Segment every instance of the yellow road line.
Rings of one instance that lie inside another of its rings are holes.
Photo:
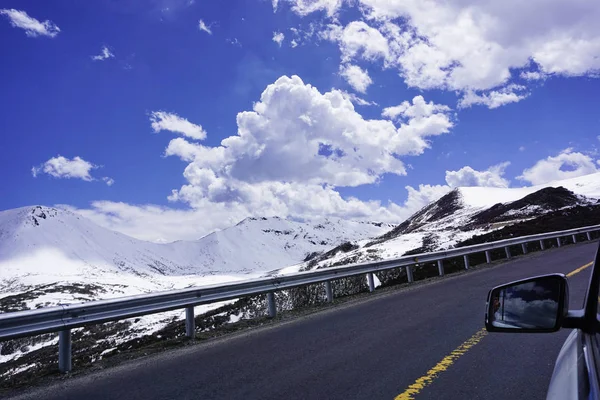
[[[576,274],[589,267],[593,264],[593,262],[589,262],[589,263],[582,266],[567,274],[567,275],[565,276],[570,277]]]
[[[437,376],[448,369],[453,363],[470,349],[480,342],[487,334],[487,331],[483,328],[476,333],[448,355],[432,368],[423,376],[419,378],[402,393],[395,397],[395,400],[414,400],[415,396],[421,392],[426,386],[430,385]],[[591,266],[593,261],[574,270],[565,276],[570,277],[578,273]]]
[[[423,376],[419,378],[402,393],[394,398],[396,400],[410,400],[428,385],[432,383],[435,378],[442,372],[446,371],[455,361],[483,339],[488,334],[484,327],[447,356],[442,359],[439,363],[432,368]]]

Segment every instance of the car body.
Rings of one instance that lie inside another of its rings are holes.
[[[583,308],[578,310],[568,310],[568,282],[563,274],[549,274],[521,280],[496,287],[489,292],[486,307],[485,321],[486,329],[491,332],[534,333],[554,332],[562,328],[574,329],[566,340],[557,358],[547,394],[547,400],[585,399],[600,400],[600,317],[598,313],[600,278],[600,244],[594,262]]]

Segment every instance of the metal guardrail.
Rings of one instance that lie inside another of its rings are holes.
[[[441,251],[405,256],[399,258],[334,267],[223,284],[198,287],[83,303],[0,314],[0,340],[5,340],[59,331],[59,371],[64,372],[71,371],[71,329],[101,323],[178,309],[186,308],[186,335],[193,338],[195,333],[194,306],[256,295],[267,294],[269,316],[274,317],[277,313],[273,292],[313,284],[324,283],[328,302],[333,300],[332,280],[367,274],[370,292],[375,289],[373,273],[405,266],[409,283],[413,281],[412,267],[417,264],[437,262],[439,275],[444,275],[444,260],[463,256],[465,268],[469,268],[469,255],[485,252],[487,264],[491,262],[491,250],[504,248],[507,258],[511,257],[510,246],[521,245],[523,253],[527,253],[527,243],[539,241],[541,250],[545,249],[544,240],[557,239],[557,245],[561,246],[560,238],[570,236],[577,242],[576,235],[585,233],[588,241],[592,239],[590,233],[600,229],[600,225],[591,226],[555,232],[520,237]]]

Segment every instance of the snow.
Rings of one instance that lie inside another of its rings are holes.
[[[459,208],[450,215],[445,217],[432,220],[432,216],[439,211],[439,207],[426,207],[424,212],[417,213],[418,217],[411,220],[411,226],[415,226],[414,230],[381,242],[367,246],[370,241],[356,241],[360,248],[346,253],[340,252],[325,260],[320,261],[314,268],[321,268],[350,259],[360,262],[364,262],[375,259],[389,259],[401,257],[406,252],[420,248],[423,244],[423,239],[431,238],[430,250],[439,250],[451,248],[458,243],[477,235],[483,234],[491,230],[500,228],[508,223],[516,223],[527,219],[527,215],[539,210],[539,206],[530,205],[519,210],[509,210],[504,216],[515,217],[509,221],[467,230],[461,229],[469,223],[474,215],[498,203],[506,203],[518,200],[545,187],[556,187],[561,186],[577,194],[591,198],[600,199],[600,172],[597,173],[535,186],[519,188],[461,187],[457,189],[460,200]],[[279,272],[290,273],[307,267],[307,262],[289,267]]]
[[[30,364],[26,364],[22,366],[15,368],[13,368],[5,372],[1,375],[0,376],[9,376],[23,372],[28,370],[36,366],[36,365],[37,364],[34,363]]]
[[[54,345],[58,343],[58,335],[54,338],[49,340],[50,341],[41,342],[34,344],[28,346],[28,350],[26,352],[22,352],[19,350],[12,354],[6,355],[0,355],[0,364],[11,360],[16,359],[29,352],[37,350],[50,345]],[[0,349],[2,345],[2,342],[0,342]]]
[[[505,203],[515,201],[546,187],[556,187],[561,186],[577,194],[596,199],[600,198],[600,172],[592,174],[586,175],[579,177],[550,182],[545,184],[527,187],[515,188],[468,187],[461,187],[459,188],[464,204],[471,207],[490,207],[498,203]]]
[[[192,286],[204,286],[263,276],[269,271],[300,263],[310,252],[323,251],[355,238],[364,239],[379,235],[391,229],[394,225],[331,219],[309,222],[294,221],[278,218],[249,218],[232,227],[206,236],[196,241],[182,241],[161,244],[142,241],[101,227],[79,215],[63,209],[40,206],[33,206],[0,212],[0,298],[18,297],[17,308],[35,308],[184,288]],[[132,324],[126,335],[118,339],[118,343],[158,331],[174,319],[182,319],[186,316],[182,309],[129,320]],[[195,307],[195,314],[199,315],[235,301],[234,300]],[[0,357],[0,362],[19,357],[22,353]],[[55,339],[32,346],[30,350],[53,343]]]

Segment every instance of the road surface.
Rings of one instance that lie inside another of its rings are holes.
[[[107,370],[65,380],[53,386],[31,392],[24,398],[47,399],[285,399],[393,399],[403,393],[399,398],[434,399],[502,399],[513,398],[544,399],[555,359],[569,331],[563,330],[553,334],[525,334],[479,333],[483,326],[485,300],[488,290],[496,285],[534,275],[557,272],[568,273],[593,260],[598,243],[594,242],[531,254],[498,266],[404,290],[309,316],[280,326],[150,357]],[[587,268],[569,278],[572,308],[581,308],[591,268]],[[408,388],[413,388],[413,397],[406,394]]]

